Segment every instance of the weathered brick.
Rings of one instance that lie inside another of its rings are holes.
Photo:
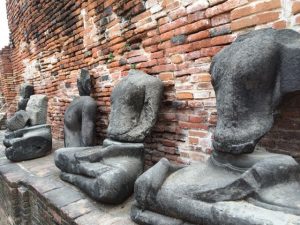
[[[292,2],[292,11],[293,15],[300,13],[300,1],[296,1]]]
[[[192,4],[191,5],[187,7],[187,11],[188,15],[190,13],[194,13],[194,12],[203,10],[207,8],[208,8],[209,4],[207,0],[199,0],[201,1],[197,1]]]
[[[190,136],[195,136],[201,138],[206,137],[210,134],[206,131],[202,131],[194,130],[190,130],[189,133]]]
[[[164,81],[171,80],[174,78],[174,74],[170,72],[163,72],[165,73],[160,73],[159,76],[160,79]]]
[[[225,14],[218,15],[214,17],[211,18],[211,23],[212,27],[218,26],[224,24],[229,23],[231,21],[230,17],[230,13],[223,13]]]
[[[250,15],[256,13],[267,11],[279,8],[281,7],[281,1],[279,0],[270,0],[268,1],[256,2],[252,2],[251,4],[237,8],[231,11],[231,19],[233,20]]]
[[[275,22],[274,22],[272,26],[273,28],[278,29],[282,29],[287,28],[287,21],[285,20],[280,20]]]
[[[179,45],[184,44],[186,40],[186,36],[181,34],[182,35],[178,35],[171,38],[171,40],[172,44]]]
[[[179,100],[188,99],[192,99],[193,98],[193,94],[189,92],[179,92],[181,93],[176,93],[176,98]]]
[[[211,81],[211,77],[209,73],[200,73],[196,74],[193,74],[191,77],[191,82],[194,83],[205,82],[209,82]]]
[[[199,142],[198,138],[193,137],[189,137],[189,143],[193,145],[197,145]]]
[[[235,8],[245,4],[248,3],[248,0],[229,0],[219,5],[217,5],[207,9],[206,12],[206,16],[210,18],[211,17],[227,12]]]
[[[210,32],[206,30],[205,31],[201,31],[197,33],[189,35],[187,38],[187,41],[190,42],[198,41],[209,37],[210,36]]]
[[[231,26],[230,24],[226,24],[224,25],[223,25],[216,27],[210,29],[209,32],[211,37],[213,37],[217,36],[231,33]]]
[[[273,12],[265,12],[257,14],[243,18],[236,20],[231,23],[231,28],[233,31],[249,27],[266,23],[270,22],[275,21],[279,18],[280,12],[276,12],[271,11]]]
[[[300,15],[299,15],[295,17],[295,24],[298,25],[300,24]]]
[[[159,27],[160,34],[161,33],[163,33],[173,29],[175,29],[186,24],[187,24],[187,17],[182,17],[184,18],[180,18],[174,21],[161,26],[162,27]]]

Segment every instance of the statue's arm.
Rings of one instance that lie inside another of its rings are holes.
[[[143,151],[144,147],[145,146],[141,143],[123,143],[125,144],[117,145],[110,145],[106,147],[98,146],[90,148],[89,149],[75,154],[75,158],[78,160],[82,160],[92,162],[97,162],[103,159],[104,158],[114,157],[118,156],[118,157],[122,156],[131,157],[140,157]]]
[[[134,188],[135,197],[137,201],[142,208],[146,208],[147,201],[151,201],[151,198],[154,198],[161,187],[169,175],[174,172],[184,167],[185,166],[175,165],[171,164],[166,158],[162,158],[160,161],[151,168],[144,173],[136,180]]]

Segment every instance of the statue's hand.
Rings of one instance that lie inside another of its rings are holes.
[[[88,149],[81,152],[75,153],[75,158],[80,161],[99,162],[102,158],[102,154],[100,150],[101,149],[95,148],[90,148],[92,149]]]

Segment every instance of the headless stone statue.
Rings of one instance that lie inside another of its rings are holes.
[[[26,111],[27,104],[29,100],[30,96],[34,94],[33,86],[29,84],[25,83],[23,84],[21,84],[19,92],[20,98],[18,102],[18,110],[13,117],[7,120],[7,127],[9,131],[14,131],[25,127],[27,124],[29,120],[29,117]]]
[[[207,163],[196,163],[189,166],[174,166],[167,159],[163,159],[137,179],[135,186],[135,196],[137,204],[132,208],[131,217],[136,223],[152,225],[161,224],[184,225],[208,224],[221,225],[225,224],[238,225],[261,225],[265,224],[276,225],[300,225],[300,165],[290,156],[258,151],[253,152],[256,144],[263,135],[270,130],[273,124],[273,115],[283,95],[300,89],[300,34],[291,30],[281,30],[265,29],[252,32],[241,36],[229,46],[225,48],[213,58],[210,70],[217,101],[218,120],[213,143],[214,151]]]
[[[77,82],[77,86],[79,91],[80,97],[73,100],[72,102],[66,110],[64,118],[64,136],[65,147],[76,147],[95,146],[95,126],[96,114],[97,106],[95,100],[89,96],[91,91],[91,83],[90,76],[87,70],[83,69],[80,72]]]
[[[34,94],[34,89],[32,85],[25,83],[23,84],[21,84],[20,89],[20,98],[18,102],[18,111],[21,110],[25,110],[30,97],[30,96]]]
[[[44,95],[31,95],[29,100],[26,106],[26,111],[22,110],[18,111],[8,122],[8,127],[10,131],[6,133],[3,143],[6,147],[5,153],[7,158],[12,161],[20,161],[32,159],[37,158],[44,156],[50,152],[52,148],[52,140],[51,129],[50,125],[46,125],[47,111],[47,97]]]
[[[160,80],[137,70],[131,70],[128,76],[122,79],[115,87],[111,95],[111,108],[110,121],[108,129],[108,138],[104,141],[103,146],[89,147],[75,147],[59,149],[55,153],[55,163],[58,168],[62,170],[61,178],[66,181],[75,185],[85,192],[94,199],[101,202],[117,204],[122,202],[132,194],[134,183],[137,178],[143,171],[143,153],[144,147],[143,142],[145,138],[150,132],[156,121],[163,90],[163,85]]]

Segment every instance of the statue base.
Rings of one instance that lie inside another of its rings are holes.
[[[135,180],[143,171],[143,155],[144,145],[141,143],[127,143],[106,139],[103,146],[85,147],[71,147],[58,149],[55,153],[55,164],[62,172],[60,176],[62,180],[70,183],[76,186],[95,200],[100,202],[112,204],[119,204],[125,201],[132,194]]]
[[[207,163],[199,163],[183,168],[176,168],[165,159],[163,159],[145,173],[136,181],[135,190],[137,204],[132,208],[131,217],[137,224],[176,224],[180,225],[201,224],[229,224],[244,225],[272,224],[277,225],[300,224],[300,166],[291,156],[261,152],[236,156],[225,153],[214,152]]]

